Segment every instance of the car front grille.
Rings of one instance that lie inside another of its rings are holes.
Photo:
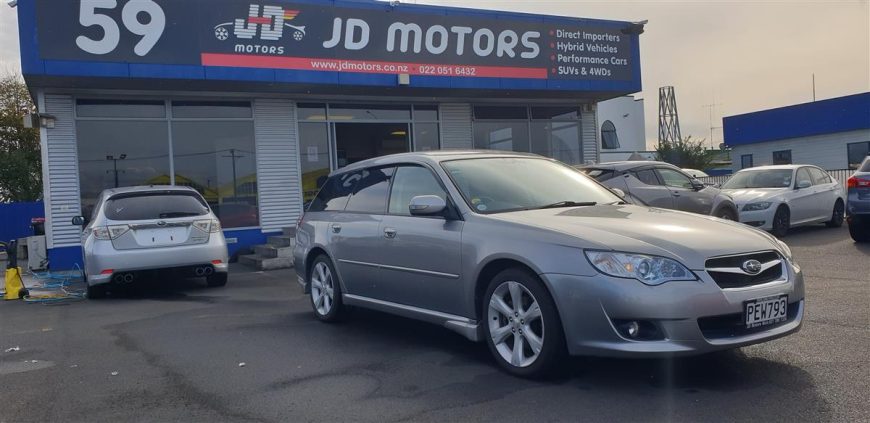
[[[782,256],[773,251],[762,252],[712,258],[706,261],[705,266],[708,273],[721,289],[748,287],[772,282],[782,278],[784,269]],[[755,275],[744,269],[744,264],[753,259],[762,265],[762,270]]]

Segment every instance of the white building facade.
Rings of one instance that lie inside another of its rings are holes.
[[[628,160],[631,156],[637,154],[645,160],[655,160],[655,153],[649,150],[646,143],[645,129],[644,100],[635,98],[631,96],[624,96],[598,103],[597,108],[598,133],[601,162],[607,162]]]

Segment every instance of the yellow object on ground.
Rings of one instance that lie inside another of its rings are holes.
[[[6,269],[5,278],[5,300],[17,300],[23,297],[21,294],[24,289],[21,277],[21,268],[10,268]]]

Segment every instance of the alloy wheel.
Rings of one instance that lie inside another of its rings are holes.
[[[515,367],[528,367],[536,361],[540,354],[544,344],[545,328],[539,303],[532,293],[522,284],[514,281],[506,281],[496,288],[490,298],[487,316],[489,324],[489,332],[496,350],[504,361]]]
[[[328,265],[323,262],[318,262],[314,267],[311,278],[311,294],[314,306],[318,314],[325,316],[331,311],[334,301],[334,278]]]

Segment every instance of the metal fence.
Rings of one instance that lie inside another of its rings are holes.
[[[834,170],[828,170],[826,171],[846,189],[846,182],[848,179],[855,171],[850,169],[838,169]],[[715,185],[720,185],[725,183],[733,175],[722,175],[720,176],[714,176],[699,178],[697,178],[706,184]]]

